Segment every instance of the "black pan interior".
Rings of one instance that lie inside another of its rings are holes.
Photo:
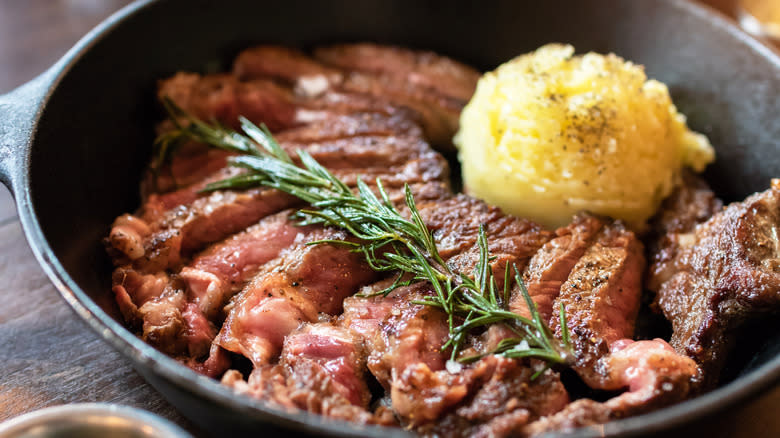
[[[708,135],[718,152],[718,160],[706,174],[720,196],[732,201],[768,187],[770,178],[780,175],[780,157],[778,153],[780,68],[772,57],[750,48],[747,40],[677,1],[640,0],[444,2],[410,0],[394,1],[341,0],[326,2],[291,0],[276,2],[239,1],[169,0],[146,5],[108,31],[64,72],[44,109],[32,144],[29,171],[31,202],[48,243],[66,271],[82,290],[110,311],[109,287],[110,267],[100,243],[115,216],[137,208],[139,176],[149,157],[154,124],[161,116],[153,98],[156,81],[180,70],[207,72],[225,69],[238,50],[260,42],[277,42],[306,48],[319,43],[366,40],[434,50],[484,69],[492,69],[501,62],[551,41],[572,43],[580,51],[613,52],[646,66],[649,75],[667,83],[680,110],[688,116],[691,127]],[[780,338],[776,337],[752,348],[776,351]],[[738,364],[732,375],[739,374],[745,364]]]

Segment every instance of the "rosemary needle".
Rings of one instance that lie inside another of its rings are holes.
[[[190,139],[240,154],[229,159],[229,165],[246,169],[246,173],[206,185],[204,190],[235,189],[263,186],[277,189],[297,197],[311,205],[295,213],[301,224],[318,224],[342,228],[357,238],[359,242],[333,241],[329,243],[346,245],[363,254],[369,265],[377,271],[399,272],[393,284],[376,294],[386,294],[396,288],[420,281],[431,283],[434,294],[414,303],[438,307],[447,315],[449,338],[442,349],[451,349],[451,360],[470,361],[479,357],[459,357],[468,335],[491,324],[502,323],[517,336],[502,340],[492,353],[511,358],[538,358],[549,364],[568,364],[572,359],[564,309],[560,308],[561,340],[557,340],[541,317],[525,286],[516,266],[507,266],[502,291],[498,289],[491,267],[485,227],[480,225],[478,241],[480,256],[472,276],[453,272],[440,256],[433,235],[423,221],[408,185],[404,186],[406,203],[411,215],[407,219],[392,205],[380,179],[376,180],[378,196],[359,178],[356,193],[304,151],[297,151],[302,167],[297,166],[263,124],[260,128],[245,118],[239,118],[244,135],[215,123],[210,124],[195,118],[166,98],[163,102],[176,126],[174,130],[158,138],[156,163],[160,165],[183,139]],[[518,287],[530,311],[531,319],[509,311],[507,306],[511,289],[514,285]]]

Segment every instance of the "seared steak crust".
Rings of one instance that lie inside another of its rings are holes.
[[[683,182],[663,203],[657,215],[652,219],[651,228],[651,234],[647,239],[650,265],[648,275],[648,288],[652,290],[658,290],[661,284],[669,280],[675,271],[674,262],[678,249],[689,245],[688,241],[694,228],[709,219],[723,208],[722,201],[716,197],[707,184],[701,178],[687,171],[683,176]]]
[[[620,223],[615,222],[604,226],[572,269],[553,304],[553,309],[558,309],[562,304],[565,310],[569,332],[576,356],[575,369],[591,388],[616,389],[605,378],[608,371],[600,369],[599,359],[609,354],[611,344],[621,339],[630,339],[633,335],[633,326],[640,304],[642,271],[644,264],[643,247],[637,238]],[[553,312],[549,326],[556,331],[556,336],[561,337],[561,326],[558,312]]]
[[[677,351],[694,359],[702,370],[702,390],[715,385],[734,336],[730,336],[745,320],[775,310],[780,303],[780,272],[778,259],[780,252],[777,230],[780,225],[780,180],[773,180],[770,190],[748,197],[744,202],[733,203],[704,222],[675,236],[665,236],[659,246],[658,259],[664,259],[670,245],[672,257],[667,263],[668,268],[654,270],[650,283],[657,293],[657,305],[672,323],[674,331],[670,343]]]
[[[336,45],[317,48],[314,53],[314,57],[323,62],[350,71],[359,71],[376,74],[385,74],[416,85],[435,90],[444,95],[466,102],[471,98],[480,75],[475,69],[432,52],[424,51],[414,52],[403,48],[365,43]]]

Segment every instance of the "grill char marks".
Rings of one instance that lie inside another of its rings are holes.
[[[557,309],[553,309],[553,302],[558,296],[571,271],[589,247],[595,237],[604,225],[602,220],[585,214],[576,215],[572,223],[565,227],[559,228],[552,239],[545,243],[531,259],[523,275],[523,279],[529,295],[535,303],[540,314],[545,321],[550,320]],[[510,310],[530,318],[530,313],[526,303],[519,289],[514,289],[509,304]]]
[[[557,373],[549,370],[533,379],[534,368],[523,362],[495,356],[487,356],[459,376],[459,383],[469,387],[469,394],[460,405],[436,421],[421,426],[417,431],[425,435],[460,437],[493,437],[516,436],[530,421],[559,412],[569,401],[568,394],[560,381]]]
[[[432,52],[424,51],[413,51],[399,47],[362,43],[336,45],[317,48],[314,53],[315,58],[325,63],[350,71],[359,71],[381,75],[389,75],[401,81],[409,82],[422,87],[435,90],[439,93],[465,102],[471,98],[480,75],[475,69]]]
[[[451,150],[451,139],[457,129],[460,111],[473,93],[479,74],[476,70],[446,58],[432,53],[370,44],[353,44],[320,48],[315,50],[315,59],[310,58],[298,51],[270,46],[263,46],[247,50],[240,54],[234,65],[234,74],[246,81],[261,78],[270,78],[294,87],[296,95],[316,99],[334,92],[368,96],[370,101],[384,103],[389,107],[403,107],[415,114],[414,118],[421,123],[428,140]],[[371,60],[366,56],[377,56],[376,61]]]
[[[651,228],[651,234],[647,240],[650,265],[647,278],[648,288],[655,291],[659,289],[660,285],[670,279],[675,272],[674,260],[679,249],[690,246],[693,231],[696,226],[706,221],[723,208],[722,201],[716,197],[707,184],[699,177],[686,171],[683,175],[683,183],[663,203],[657,215],[652,219]]]
[[[653,269],[650,282],[657,293],[657,305],[672,323],[673,329],[671,344],[677,351],[694,359],[702,371],[701,389],[708,389],[716,384],[727,353],[740,325],[749,318],[756,318],[775,310],[780,302],[780,244],[777,231],[780,226],[780,180],[773,180],[769,190],[749,197],[742,202],[733,203],[704,222],[687,230],[673,230],[662,238],[654,257],[666,265],[664,269]]]
[[[584,399],[573,402],[561,411],[532,423],[523,429],[525,435],[535,435],[553,431],[604,423],[611,420],[650,411],[683,400],[691,394],[691,383],[697,374],[695,364],[689,358],[679,355],[662,339],[632,342],[633,328],[641,293],[641,277],[644,261],[642,244],[621,223],[605,223],[601,229],[591,227],[592,241],[573,267],[553,304],[553,310],[563,303],[575,357],[574,369],[586,384],[594,389],[627,391],[604,402]],[[560,321],[554,311],[549,324],[559,339],[562,335]]]
[[[178,73],[171,78],[161,81],[158,88],[158,95],[160,99],[167,97],[174,101],[177,105],[202,120],[217,120],[236,129],[240,127],[239,116],[243,116],[256,123],[264,123],[273,131],[284,129],[300,124],[296,119],[296,107],[293,95],[290,90],[264,78],[241,83],[236,77],[229,74],[216,74],[204,76],[192,73]]]
[[[619,223],[612,223],[604,226],[574,266],[553,304],[553,310],[563,305],[571,338],[576,356],[575,369],[592,388],[614,389],[597,367],[599,359],[609,354],[610,345],[621,339],[630,339],[633,335],[633,326],[639,307],[641,292],[641,280],[644,263],[643,247],[636,237]],[[560,320],[556,313],[550,320],[550,327],[556,332],[556,336],[561,337]]]
[[[197,191],[209,181],[215,181],[236,173],[233,169],[223,169],[204,181],[168,194],[150,196],[140,217],[123,216],[117,220],[108,243],[126,257],[114,257],[118,264],[133,262],[134,268],[146,272],[178,267],[186,256],[206,244],[220,240],[253,224],[263,217],[300,203],[294,198],[273,189],[257,188],[238,192],[225,190],[204,194]],[[360,174],[371,184],[376,177],[381,177],[389,188],[401,187],[405,178],[410,184],[437,182],[443,195],[449,190],[447,162],[416,136],[420,132],[398,118],[357,114],[352,116],[339,118],[336,123],[316,122],[301,130],[292,130],[278,137],[282,144],[291,154],[299,149],[308,151],[315,159],[320,160],[338,177],[353,185]],[[437,197],[430,186],[421,193]],[[161,206],[167,203],[175,207],[166,210]],[[128,221],[133,221],[132,227],[125,226]]]
[[[458,126],[459,113],[474,92],[479,75],[477,71],[469,67],[433,53],[371,44],[350,44],[317,48],[313,56],[323,62],[343,69],[348,72],[339,86],[350,91],[368,94],[411,109],[419,114],[427,137],[435,145],[450,146],[452,137]]]
[[[430,203],[421,202],[418,207],[425,223],[434,234],[439,252],[443,259],[447,261],[454,271],[471,274],[478,261],[479,255],[477,242],[480,224],[485,224],[490,253],[506,263],[515,263],[521,271],[536,251],[553,236],[552,234],[531,221],[506,215],[499,208],[491,206],[481,201],[459,193],[451,198]],[[503,279],[503,266],[496,262],[494,269],[497,278]]]

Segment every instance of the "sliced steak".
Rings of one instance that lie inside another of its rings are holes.
[[[663,203],[655,217],[651,221],[651,232],[647,239],[650,266],[648,270],[648,288],[655,291],[659,289],[661,284],[669,280],[675,274],[674,260],[680,247],[689,246],[693,231],[696,226],[706,221],[723,208],[722,201],[716,197],[705,181],[690,172],[684,172],[683,177],[683,182]]]
[[[417,51],[395,46],[385,46],[369,43],[359,43],[357,44],[344,44],[315,48],[314,57],[323,62],[350,71],[360,71],[380,75],[388,75],[423,88],[431,89],[443,95],[466,102],[470,100],[481,73],[471,67],[430,51]]]
[[[293,371],[301,367],[301,362],[306,362],[305,366],[319,366],[330,379],[335,390],[353,405],[368,408],[371,397],[364,375],[366,370],[366,356],[361,339],[349,330],[329,323],[317,323],[315,324],[305,324],[286,337],[281,354],[281,363]],[[310,383],[304,380],[296,379],[298,385]],[[330,394],[320,394],[326,397]]]
[[[214,149],[193,141],[186,141],[177,148],[175,153],[169,156],[166,162],[156,164],[148,169],[142,181],[141,192],[143,203],[151,195],[161,196],[162,194],[193,185],[206,179],[226,166],[228,157],[235,154],[226,151]],[[177,205],[182,202],[176,201]]]
[[[142,338],[171,354],[188,357],[194,360],[201,359],[206,355],[217,331],[214,325],[221,321],[221,312],[228,299],[253,277],[261,265],[276,257],[279,252],[307,233],[312,231],[313,227],[299,227],[288,218],[292,211],[286,211],[265,219],[248,229],[212,246],[195,257],[192,263],[172,278],[166,273],[143,274],[128,266],[118,268],[113,275],[115,295],[126,321],[142,328]]]
[[[266,77],[291,85],[295,85],[302,79],[312,81],[323,81],[325,87],[340,80],[342,74],[340,69],[327,66],[313,59],[299,50],[281,46],[263,45],[241,51],[233,63],[233,74],[243,81]]]
[[[266,216],[298,204],[299,200],[275,190],[264,188],[256,188],[243,191],[219,191],[203,194],[198,191],[205,182],[159,196],[150,196],[140,218],[124,216],[117,221],[108,240],[114,251],[115,264],[122,265],[132,261],[136,269],[146,272],[178,267],[186,256],[208,244],[222,239],[251,225]],[[339,120],[352,122],[336,126],[322,122],[310,125],[311,130],[294,130],[279,138],[282,143],[291,153],[298,149],[307,150],[347,184],[354,185],[360,175],[370,183],[380,176],[389,189],[402,187],[404,181],[412,184],[436,182],[441,192],[449,191],[447,162],[428,147],[426,143],[413,136],[413,128],[394,135],[394,130],[400,121],[392,117],[376,118],[357,115]],[[385,131],[385,135],[364,133],[356,138],[354,128],[359,126]],[[222,179],[233,170],[221,170],[206,181]],[[330,127],[320,131],[321,137],[314,135],[317,128]],[[425,190],[436,189],[430,185]],[[428,196],[440,197],[435,193]],[[165,208],[178,203],[170,209]]]
[[[280,143],[293,142],[311,143],[353,137],[370,135],[389,136],[405,136],[422,138],[422,132],[418,124],[403,113],[388,115],[376,112],[358,112],[354,113],[334,115],[326,120],[320,120],[295,128],[278,133],[275,137]]]
[[[335,67],[329,67],[296,50],[273,46],[262,46],[243,51],[236,60],[233,71],[235,75],[243,80],[257,80],[264,77],[279,80],[294,87],[300,97],[316,98],[334,90],[367,95],[369,102],[387,102],[392,107],[403,107],[411,110],[422,125],[427,139],[438,145],[451,145],[451,139],[457,129],[460,110],[473,94],[479,75],[475,70],[444,57],[428,52],[418,52],[392,47],[369,44],[359,44],[319,48],[315,55]],[[308,115],[299,115],[299,120],[312,121],[321,116],[309,111]],[[373,56],[379,56],[376,61],[357,59],[369,53]],[[343,102],[330,107],[343,106]]]
[[[552,233],[542,229],[539,225],[529,220],[507,215],[498,208],[464,194],[458,194],[451,198],[427,203],[422,201],[418,207],[425,223],[433,233],[440,255],[446,260],[450,260],[455,270],[469,274],[476,264],[477,259],[472,256],[479,254],[476,246],[480,225],[485,224],[491,255],[511,253],[525,262],[518,262],[518,268],[522,269],[533,254],[552,237]]]
[[[601,390],[627,390],[603,403],[587,399],[576,401],[560,412],[529,425],[525,430],[526,434],[533,435],[550,431],[603,423],[610,420],[649,411],[684,399],[691,394],[691,383],[698,373],[693,361],[676,353],[665,341],[659,339],[635,342],[631,340],[640,299],[642,270],[644,264],[643,247],[636,237],[619,222],[603,223],[591,238],[590,244],[573,267],[553,304],[553,310],[563,304],[575,357],[573,368],[589,387]],[[553,311],[549,323],[557,338],[562,337],[562,329],[557,312]]]
[[[227,74],[215,74],[203,76],[192,73],[178,73],[171,78],[161,81],[158,87],[158,98],[169,98],[180,107],[202,120],[216,120],[237,130],[240,126],[238,116],[243,116],[257,124],[265,123],[273,132],[301,124],[296,118],[296,106],[291,91],[268,80],[259,79],[247,82],[240,82],[234,76]]]
[[[660,242],[658,252],[652,255],[658,260],[667,257],[664,252],[669,251],[672,256],[667,268],[653,270],[650,283],[656,289],[658,306],[672,323],[673,333],[670,343],[678,352],[693,358],[702,370],[702,389],[708,389],[716,384],[726,356],[740,326],[745,320],[776,311],[780,302],[780,245],[777,231],[780,226],[780,180],[772,180],[771,188],[764,192],[752,195],[743,201],[731,204],[708,220],[674,239],[665,239]]]
[[[468,387],[468,395],[464,398],[464,402],[438,420],[420,426],[416,431],[427,436],[476,437],[494,437],[517,436],[524,426],[538,418],[554,414],[562,410],[569,401],[569,397],[557,374],[549,369],[534,379],[535,367],[524,361],[513,360],[492,355],[484,358],[458,375],[458,384]]]
[[[296,241],[304,240],[306,235],[315,231],[316,227],[300,227],[290,217],[295,211],[286,210],[267,218],[239,233],[223,241],[213,245],[193,258],[192,263],[182,269],[178,276],[184,283],[187,289],[190,301],[196,304],[203,314],[212,319],[219,313],[232,295],[243,287],[258,271],[262,265],[277,257],[282,250],[290,246]]]
[[[237,370],[228,370],[220,381],[238,392],[260,399],[272,406],[290,412],[301,410],[357,424],[374,424],[388,426],[398,425],[389,410],[381,407],[372,412],[361,406],[354,405],[339,392],[340,387],[331,377],[328,371],[316,360],[303,358],[295,361],[291,366],[283,364],[269,365],[254,370],[246,381]]]
[[[548,321],[553,315],[557,313],[557,309],[553,309],[553,303],[574,267],[590,246],[593,240],[598,234],[604,224],[603,220],[587,214],[580,214],[575,216],[572,223],[555,231],[555,237],[545,243],[531,259],[523,274],[524,283],[543,320]],[[527,317],[531,316],[526,302],[519,289],[515,288],[512,293],[509,304],[509,310]]]
[[[326,88],[319,90],[308,90],[309,96],[296,95],[288,88],[277,84],[267,79],[258,78],[243,82],[239,81],[233,76],[225,74],[202,75],[183,73],[178,74],[161,82],[158,91],[159,99],[170,98],[178,106],[202,120],[216,120],[235,129],[240,128],[239,116],[243,116],[259,126],[263,122],[271,131],[275,132],[319,121],[327,120],[335,116],[364,113],[375,113],[386,116],[398,115],[419,122],[423,121],[417,113],[366,94]],[[164,122],[157,130],[162,132],[174,128],[170,122]]]
[[[368,361],[368,368],[381,384],[387,388],[393,386],[394,377],[403,372],[411,365],[422,365],[433,371],[444,369],[446,357],[441,348],[448,339],[448,330],[444,313],[433,307],[411,303],[432,294],[431,286],[424,281],[412,285],[394,290],[388,297],[383,299],[394,303],[389,312],[382,320],[374,337],[368,340],[370,353]]]
[[[610,421],[644,413],[684,400],[692,391],[692,378],[697,375],[696,365],[691,359],[677,354],[664,340],[657,339],[648,341],[618,341],[613,347],[612,353],[605,362],[604,366],[613,376],[610,380],[621,383],[629,390],[604,402],[600,402],[585,398],[573,402],[557,413],[544,417],[522,429],[522,435],[531,436],[545,436],[549,433],[564,433],[575,428],[600,425]]]
[[[358,72],[352,72],[346,76],[341,84],[340,88],[352,93],[362,93],[387,102],[395,106],[402,106],[415,112],[421,123],[426,139],[435,145],[440,146],[445,150],[452,152],[452,139],[458,128],[460,114],[465,102],[419,87],[400,78],[386,75],[375,75]]]
[[[136,329],[141,328],[141,339],[170,354],[178,354],[186,347],[181,336],[184,329],[184,323],[182,312],[186,303],[186,298],[183,290],[174,286],[168,274],[161,272],[150,274],[141,274],[130,268],[118,268],[112,275],[113,286],[112,290],[119,308],[126,322]]]
[[[609,379],[608,371],[601,369],[598,362],[609,354],[611,345],[619,340],[633,337],[634,322],[639,308],[642,287],[641,282],[644,263],[643,247],[640,241],[618,221],[604,226],[574,266],[553,303],[553,309],[564,307],[569,331],[576,358],[574,368],[589,386],[600,389],[617,389]],[[562,331],[558,312],[553,312],[549,324],[559,339]]]
[[[287,250],[275,260],[265,265],[263,269],[237,297],[231,306],[226,320],[215,342],[226,350],[243,355],[251,360],[255,367],[263,366],[274,360],[279,353],[285,337],[302,323],[316,321],[320,313],[331,315],[341,313],[343,299],[353,294],[363,285],[376,280],[379,274],[369,267],[360,253],[352,252],[348,247],[331,244],[310,245],[306,243],[324,239],[347,240],[347,234],[341,230],[323,229],[307,236],[306,240],[298,243]]]

